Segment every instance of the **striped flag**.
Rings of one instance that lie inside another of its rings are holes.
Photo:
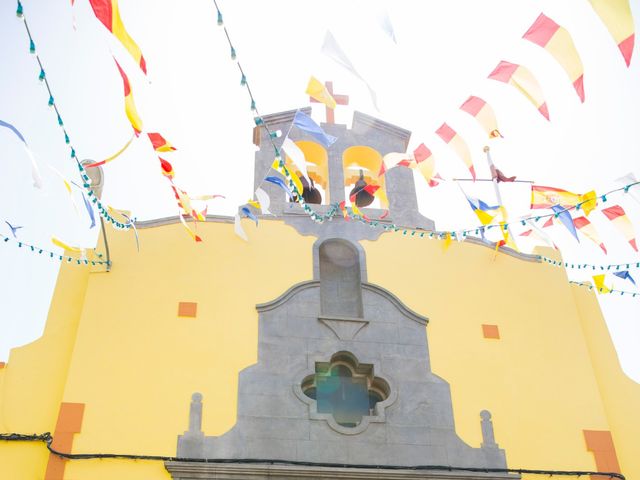
[[[542,12],[526,33],[522,37],[543,48],[552,55],[557,62],[563,67],[579,97],[582,103],[585,99],[583,80],[583,75],[584,71],[582,63],[571,36],[567,30],[545,15]]]
[[[600,239],[598,233],[596,229],[590,221],[586,217],[582,216],[573,219],[574,227],[579,231],[595,243],[607,254],[607,250],[604,244]]]
[[[616,227],[623,235],[635,251],[638,252],[634,231],[632,225],[623,208],[619,205],[617,205],[601,210],[601,211]]]
[[[538,82],[534,76],[528,69],[523,66],[505,61],[501,61],[488,78],[508,84],[513,86],[521,92],[536,108],[547,120],[550,120],[548,108],[544,98],[543,92]]]
[[[429,148],[422,142],[414,151],[413,153],[415,161],[415,166],[421,173],[430,187],[434,187],[440,184],[436,179],[442,179],[435,171],[435,158]]]
[[[490,139],[491,138],[503,137],[502,136],[498,129],[496,116],[493,108],[482,99],[475,96],[471,96],[461,105],[460,109],[475,118],[476,120],[487,133]]]
[[[589,0],[590,4],[603,22],[616,43],[628,67],[630,63],[634,46],[635,29],[631,10],[629,0]]]
[[[436,134],[446,143],[450,146],[463,161],[470,172],[474,181],[476,179],[476,175],[469,149],[466,143],[462,137],[446,123],[444,123],[436,130]]]
[[[115,58],[114,60],[122,78],[124,86],[125,110],[127,116],[133,128],[136,135],[138,135],[142,132],[143,125],[136,108],[133,97],[130,84],[128,77]]]
[[[155,151],[160,152],[164,152],[175,151],[176,149],[171,143],[165,140],[163,136],[159,133],[148,133],[148,136],[152,144]]]
[[[166,160],[162,159],[163,158],[159,157],[158,158],[160,162],[162,174],[168,178],[170,180],[172,180],[174,176],[174,171],[172,166],[171,163]]]
[[[146,74],[146,62],[139,47],[127,32],[121,19],[117,0],[89,0],[92,8],[95,15],[102,24],[118,39],[140,67],[142,71]]]

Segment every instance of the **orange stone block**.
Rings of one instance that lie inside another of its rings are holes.
[[[197,302],[179,302],[178,309],[178,317],[184,317],[195,318],[197,314]]]
[[[620,468],[611,433],[608,431],[583,430],[587,450],[593,453],[597,470],[601,472],[608,472],[621,473]],[[590,479],[597,480],[607,478],[606,476],[594,475]]]
[[[500,339],[499,329],[497,325],[483,324],[482,325],[482,329],[484,338],[493,339]]]

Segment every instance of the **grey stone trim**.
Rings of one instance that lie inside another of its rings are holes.
[[[541,263],[541,259],[539,255],[533,254],[528,254],[516,251],[509,247],[504,246],[499,248],[499,252],[506,254],[518,259],[530,262]],[[496,243],[490,241],[475,237],[470,237],[465,237],[465,241],[473,244],[488,247],[495,250]]]
[[[298,204],[291,204],[288,211],[283,213],[285,222],[293,227],[302,235],[317,235],[324,239],[329,238],[335,235],[318,235],[318,229],[318,225],[311,221]],[[341,218],[337,217],[330,222],[326,222],[322,225],[343,224],[346,235],[335,236],[338,238],[351,238],[347,231],[361,226],[364,231],[370,232],[368,236],[358,235],[352,235],[363,240],[377,240],[385,232],[380,228],[373,228],[356,221],[346,222]],[[149,220],[138,220],[135,227],[141,229],[159,227],[163,225],[170,225],[180,222],[180,217],[176,216],[156,218]],[[500,252],[526,262],[541,263],[540,256],[535,254],[518,252],[508,247],[500,247]],[[495,242],[475,237],[465,237],[464,241],[492,249],[496,248]],[[207,215],[206,222],[223,223],[233,223],[235,218],[225,215]],[[256,215],[262,221],[281,221],[284,219],[267,215]],[[327,209],[327,205],[315,205],[314,208],[320,212]],[[377,213],[382,213],[382,210],[364,208],[363,211],[371,210]],[[380,219],[379,224],[389,224],[392,222]],[[414,228],[407,225],[397,225],[402,228]],[[184,218],[188,222],[194,222],[192,218]]]
[[[299,110],[307,115],[311,115],[312,108],[308,106],[296,109],[264,115],[261,117],[267,126],[278,126],[284,124],[288,124],[292,122],[294,118],[297,111]]]
[[[369,321],[357,318],[320,316],[318,319],[321,323],[325,325],[341,340],[353,340],[363,327],[369,324]]]
[[[367,480],[371,479],[384,480],[500,480],[516,480],[522,478],[518,475],[499,473],[490,473],[452,472],[444,470],[436,471],[408,469],[370,468],[362,468],[314,465],[283,465],[265,463],[217,463],[214,459],[209,463],[199,463],[174,461],[165,463],[165,467],[171,474],[174,480],[206,480],[210,479],[225,480],[296,480],[306,479],[327,480],[339,479],[348,480]]]
[[[377,285],[363,282],[362,285],[363,290],[367,290],[380,295],[393,304],[402,315],[411,320],[419,324],[427,326],[429,319],[417,313],[407,307],[393,294],[384,288]],[[321,281],[314,280],[299,283],[291,287],[281,295],[272,301],[256,305],[257,312],[261,313],[273,310],[283,305],[300,292],[308,289],[319,288]]]
[[[300,292],[307,289],[314,288],[319,288],[320,284],[319,280],[315,280],[311,281],[307,281],[299,283],[291,287],[281,295],[272,301],[256,305],[256,310],[261,313],[276,309],[286,303],[290,299]]]
[[[410,309],[397,297],[389,291],[377,285],[363,282],[362,285],[363,290],[368,290],[384,297],[396,307],[400,313],[401,313],[407,318],[419,324],[426,326],[429,321],[428,317],[423,316]]]
[[[371,129],[377,130],[385,135],[391,136],[397,138],[403,142],[404,148],[406,151],[411,135],[411,131],[405,129],[358,111],[354,111],[352,123],[352,130],[357,134],[366,134]]]
[[[135,223],[136,228],[140,229],[151,228],[179,223],[180,223],[180,216],[171,216],[169,217],[163,217],[149,220],[137,221]],[[223,223],[234,223],[234,217],[221,215],[206,215],[206,222]],[[184,216],[186,222],[194,222],[193,218]],[[266,219],[267,217],[262,217]]]

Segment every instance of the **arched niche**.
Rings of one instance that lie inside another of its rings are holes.
[[[317,143],[310,141],[302,140],[294,142],[303,153],[307,164],[307,172],[309,177],[321,191],[324,205],[330,203],[329,194],[329,178],[328,155],[324,147]],[[286,156],[285,161],[287,167],[300,177],[303,173],[298,169],[289,156]]]
[[[376,150],[367,146],[353,146],[346,149],[343,153],[343,160],[344,186],[347,190],[346,195],[348,201],[348,192],[359,178],[361,169],[363,172],[365,181],[370,185],[376,185],[380,187],[375,194],[382,208],[388,208],[388,201],[386,193],[384,176],[378,176],[383,160],[382,155]]]
[[[360,254],[357,248],[347,240],[333,238],[323,241],[319,246],[318,254],[321,300],[321,312],[323,316],[334,317],[363,318],[361,279],[361,263]]]

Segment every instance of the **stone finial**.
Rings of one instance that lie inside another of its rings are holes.
[[[192,396],[190,407],[189,418],[189,432],[194,433],[201,432],[202,422],[202,394],[196,392]]]
[[[104,185],[104,178],[103,171],[101,166],[97,167],[91,168],[86,168],[86,172],[89,177],[91,181],[91,188],[95,194],[98,199],[100,199]],[[95,163],[94,161],[89,159],[84,159],[81,163],[85,168],[89,165]]]
[[[492,418],[491,413],[487,410],[483,410],[480,412],[481,422],[481,426],[483,441],[481,445],[484,448],[496,448],[499,446],[495,441],[493,426],[491,418]]]

